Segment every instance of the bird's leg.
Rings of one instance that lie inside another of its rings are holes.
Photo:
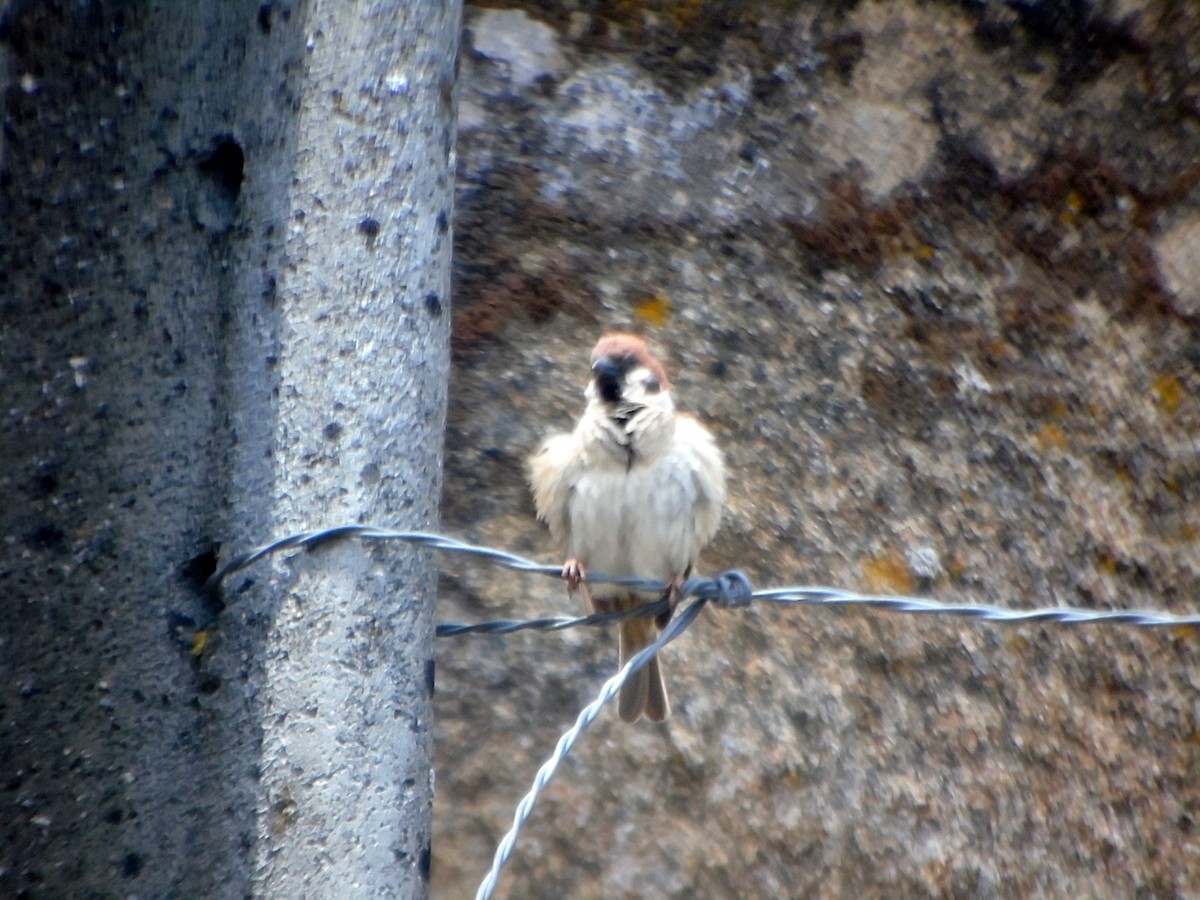
[[[564,563],[561,576],[566,583],[570,594],[581,592],[589,609],[595,609],[590,590],[586,582],[586,572],[581,562],[575,558],[571,558]]]
[[[655,622],[660,630],[667,626],[675,610],[683,598],[681,589],[684,581],[683,575],[675,574],[670,579],[663,596],[668,602],[668,608],[656,617]]]
[[[670,608],[673,612],[683,598],[682,590],[681,589],[684,582],[684,576],[675,573],[667,584],[666,597],[668,599]]]

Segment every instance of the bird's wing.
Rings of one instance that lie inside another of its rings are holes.
[[[570,525],[568,506],[573,486],[582,464],[582,456],[577,447],[577,437],[573,434],[561,433],[549,437],[528,461],[528,475],[534,498],[538,519],[547,524],[556,543],[565,550],[569,543]]]
[[[694,509],[693,547],[696,554],[710,542],[718,529],[726,498],[725,469],[722,455],[711,433],[699,422],[690,416],[678,415],[676,426],[676,444],[690,463],[692,483],[696,493]]]

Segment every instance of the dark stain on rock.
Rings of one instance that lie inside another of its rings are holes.
[[[358,232],[366,237],[368,245],[372,245],[380,233],[381,229],[380,223],[372,217],[367,216],[360,220],[357,226]]]
[[[918,203],[912,197],[900,196],[877,205],[868,203],[862,185],[863,174],[859,168],[853,167],[831,179],[824,215],[816,221],[784,221],[785,225],[803,250],[807,251],[807,261],[814,274],[842,265],[849,265],[868,272],[875,270],[895,251],[916,243],[915,223]]]
[[[219,543],[210,543],[205,549],[185,562],[180,569],[181,576],[187,581],[197,586],[203,586],[217,570],[219,549]]]
[[[213,140],[213,149],[201,159],[198,165],[199,171],[212,181],[221,196],[227,203],[232,204],[237,201],[244,178],[245,155],[240,145],[230,134],[217,135]]]
[[[37,550],[46,551],[59,549],[64,542],[65,534],[61,528],[54,524],[48,523],[37,527],[24,535],[22,540],[25,545]]]

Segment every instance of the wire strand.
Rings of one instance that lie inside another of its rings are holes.
[[[617,623],[636,618],[653,618],[667,611],[669,604],[667,600],[663,599],[624,610],[607,613],[597,613],[579,617],[549,616],[523,620],[502,619],[475,623],[437,623],[435,633],[439,637],[448,637],[476,633],[505,635],[527,630],[558,631],[580,626],[599,626]]]
[[[1155,610],[1088,610],[1071,607],[1009,608],[977,604],[948,604],[920,597],[860,594],[830,587],[796,586],[753,591],[752,600],[790,604],[835,607],[866,607],[892,613],[965,617],[1000,624],[1056,624],[1067,625],[1104,624],[1154,628],[1165,627],[1200,627],[1200,614],[1179,615]],[[215,587],[231,575],[275,553],[294,548],[315,549],[322,545],[354,537],[370,540],[400,541],[445,552],[461,553],[488,560],[509,569],[560,578],[561,566],[546,565],[506,551],[471,544],[436,533],[388,530],[367,525],[349,524],[291,535],[233,557],[206,582]],[[577,617],[549,616],[531,620],[501,620],[479,623],[443,623],[436,626],[439,637],[479,632],[505,634],[523,630],[555,631],[577,626],[606,624],[653,613],[640,609],[632,611]],[[665,592],[667,584],[655,580],[588,572],[586,582],[611,584],[648,592]],[[695,579],[694,595],[707,586],[713,598],[719,591],[714,581]]]
[[[563,567],[542,564],[503,550],[471,544],[440,534],[415,531],[398,531],[357,524],[347,524],[329,528],[290,535],[235,556],[208,579],[205,586],[216,587],[229,576],[252,565],[266,557],[288,549],[297,548],[312,550],[320,546],[354,537],[370,540],[389,541],[400,541],[441,551],[462,553],[491,561],[509,569],[561,578]],[[628,587],[635,590],[663,592],[667,587],[663,582],[628,576],[610,576],[589,572],[585,581],[589,583],[602,583]]]
[[[1127,625],[1150,628],[1175,627],[1200,627],[1200,614],[1182,615],[1153,610],[1091,610],[1069,607],[1018,609],[981,605],[944,603],[918,597],[891,595],[864,595],[829,587],[787,587],[755,591],[754,600],[791,604],[832,607],[866,607],[892,613],[923,615],[942,615],[980,620],[1000,624],[1049,624],[1072,625],[1104,624]]]
[[[503,868],[513,854],[521,828],[527,822],[540,795],[583,732],[597,718],[604,705],[617,695],[626,681],[664,647],[682,634],[709,601],[728,607],[742,607],[753,601],[824,607],[864,607],[891,613],[952,616],[1000,624],[1127,625],[1138,627],[1200,627],[1200,614],[1179,615],[1153,610],[1089,610],[1067,607],[1016,609],[977,604],[943,603],[920,597],[865,595],[830,587],[798,586],[752,591],[747,577],[733,570],[712,579],[690,578],[679,590],[683,598],[693,598],[691,603],[679,609],[655,641],[630,659],[620,671],[604,683],[595,699],[580,712],[573,726],[561,736],[554,751],[538,771],[532,786],[517,806],[512,825],[497,846],[492,866],[476,892],[476,900],[491,898]],[[562,578],[560,566],[544,565],[506,551],[471,544],[435,533],[392,530],[353,524],[291,535],[233,557],[205,583],[214,591],[229,576],[273,554],[295,548],[313,550],[325,544],[356,537],[368,540],[401,541],[435,550],[472,555],[513,570]],[[630,610],[577,617],[549,616],[526,620],[499,620],[471,624],[438,623],[436,635],[444,637],[473,633],[508,634],[525,630],[555,631],[573,627],[609,624],[634,617],[657,616],[669,607],[666,599]],[[587,582],[612,584],[646,592],[665,592],[667,584],[647,579],[588,573]]]
[[[633,656],[618,673],[606,681],[595,698],[579,714],[574,724],[559,740],[553,753],[538,770],[532,786],[517,806],[512,825],[497,846],[491,869],[481,883],[475,896],[477,900],[488,900],[494,891],[501,871],[514,851],[520,830],[531,814],[538,798],[585,729],[597,718],[604,705],[615,697],[629,677],[646,665],[660,650],[683,633],[710,599],[701,595],[676,612],[670,622],[654,642]]]

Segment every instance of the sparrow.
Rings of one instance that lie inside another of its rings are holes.
[[[529,459],[528,472],[538,518],[546,524],[566,559],[562,572],[571,595],[580,589],[593,612],[625,610],[657,600],[659,595],[599,584],[591,592],[585,582],[588,569],[611,576],[633,576],[667,583],[672,610],[700,552],[718,530],[726,495],[723,457],[711,433],[696,419],[676,411],[666,370],[640,337],[626,333],[607,333],[600,338],[591,355],[591,377],[585,392],[586,407],[573,432],[551,435]],[[659,723],[669,715],[669,704],[658,657],[625,682],[618,697],[619,718],[632,723],[642,716]],[[619,650],[621,665],[656,638],[656,623],[646,617],[620,623]],[[657,625],[662,628],[670,618],[668,612]]]

